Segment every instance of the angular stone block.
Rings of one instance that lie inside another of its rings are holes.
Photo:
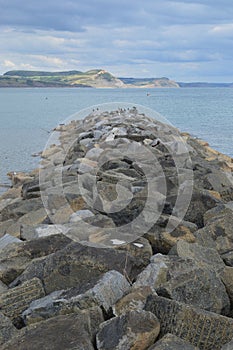
[[[113,318],[105,322],[100,326],[100,330],[97,335],[97,350],[112,350],[135,349],[146,350],[156,339],[158,335],[160,330],[160,326],[157,318],[151,312],[141,311],[130,311],[125,314],[118,317]]]
[[[179,337],[193,345],[198,347],[202,350],[220,350],[223,345],[227,343],[232,339],[233,329],[233,319],[200,309],[162,297],[152,295],[148,297],[145,307],[145,310],[152,312],[157,316],[160,322],[161,330],[161,335],[165,335],[167,333],[171,333]]]
[[[17,287],[8,290],[0,295],[0,309],[3,314],[13,320],[21,315],[24,310],[27,309],[31,302],[45,295],[43,286],[41,282],[38,278],[34,278],[28,281]]]

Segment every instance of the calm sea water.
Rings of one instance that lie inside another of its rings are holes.
[[[175,89],[152,89],[148,90],[140,89],[75,89],[67,88],[55,89],[51,88],[35,89],[26,89],[0,88],[0,95],[0,178],[0,183],[8,183],[6,173],[10,171],[30,170],[38,166],[38,159],[31,156],[43,149],[49,136],[47,131],[51,130],[58,124],[71,115],[82,109],[96,104],[120,101],[139,104],[149,107],[163,115],[176,127],[208,141],[212,147],[233,157],[233,89],[225,88],[197,88]],[[151,96],[146,96],[148,91]]]

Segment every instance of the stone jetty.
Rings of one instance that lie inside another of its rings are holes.
[[[163,121],[151,118],[135,107],[106,111],[94,110],[82,120],[74,120],[55,128],[41,156],[41,167],[28,174],[11,172],[12,187],[0,197],[0,349],[5,350],[111,350],[225,350],[233,349],[233,159],[214,150],[205,142],[180,131]]]

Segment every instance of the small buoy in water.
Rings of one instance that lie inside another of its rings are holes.
[[[150,96],[150,93],[147,93],[147,96]]]

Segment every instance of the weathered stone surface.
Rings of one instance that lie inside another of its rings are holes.
[[[229,267],[227,265],[220,275],[221,278],[226,288],[226,290],[228,294],[231,304],[231,308],[233,308],[233,267]]]
[[[64,298],[59,304],[58,300],[62,300],[60,298],[65,291],[64,290],[60,290],[52,293],[42,298],[36,299],[35,301],[31,302],[29,307],[22,313],[22,317],[25,325],[30,325],[47,319],[53,317],[58,316],[61,314],[68,314],[71,312],[63,312],[62,305],[62,301],[65,302]],[[75,313],[79,312],[78,311],[76,307]]]
[[[196,243],[188,243],[182,240],[181,240],[177,242],[177,243],[171,250],[168,254],[174,254],[182,258],[188,258],[192,259],[201,267],[205,267],[209,269],[213,269],[219,272],[224,269],[225,265],[222,259],[218,253],[216,249],[204,247]]]
[[[0,345],[1,345],[8,341],[12,338],[17,335],[17,330],[13,325],[10,319],[1,313],[0,314]]]
[[[149,286],[144,286],[140,287],[133,287],[133,288],[130,292],[120,299],[119,300],[113,307],[113,312],[115,316],[119,316],[127,312],[128,311],[138,310],[142,310],[144,307],[146,302],[147,296],[153,293],[154,292],[155,293],[151,287]]]
[[[23,183],[22,190],[22,198],[24,199],[28,199],[40,197],[40,194],[39,179],[37,178],[32,181],[28,182],[24,184]]]
[[[20,234],[21,224],[17,221],[15,222],[7,228],[6,233],[7,234],[8,234],[14,237],[19,238],[20,238]]]
[[[20,238],[27,241],[36,239],[40,238],[59,234],[63,233],[64,235],[69,229],[69,227],[62,225],[41,224],[36,226],[21,225],[20,232]]]
[[[97,350],[105,350],[110,349],[114,350],[131,349],[137,349],[146,350],[156,339],[158,335],[160,330],[160,326],[157,318],[152,313],[143,311],[130,311],[125,314],[121,316],[113,318],[105,322],[100,326],[100,330],[97,335]]]
[[[13,243],[21,243],[23,242],[19,239],[8,234],[5,234],[0,240],[0,251],[9,245]]]
[[[19,332],[19,335],[5,344],[2,350],[43,350],[94,350],[94,337],[98,329],[100,323],[104,321],[100,308],[92,308],[94,309],[85,310],[81,313],[69,315],[61,315],[27,327]]]
[[[137,278],[135,286],[144,285],[149,285],[154,288],[159,295],[165,296],[175,300],[189,304],[217,313],[228,314],[230,306],[229,299],[224,285],[216,272],[205,267],[200,267],[193,259],[185,259],[172,255],[166,256],[158,254],[151,257],[151,264],[147,266]]]
[[[223,205],[225,206],[220,206],[213,210],[206,213],[206,219],[209,219],[206,223],[205,229],[208,233],[211,238],[215,241],[216,248],[221,255],[229,251],[233,250],[233,209],[231,206]]]
[[[225,344],[221,349],[222,350],[232,350],[233,348],[233,338],[229,343]]]
[[[78,243],[71,243],[65,248],[45,258],[31,263],[21,275],[14,282],[14,284],[30,279],[33,276],[39,277],[43,282],[47,294],[57,290],[70,288],[79,285],[84,285],[94,279],[96,280],[106,272],[113,269],[124,274],[133,280],[137,274],[141,271],[144,266],[142,261],[131,256],[123,251],[118,251],[114,249],[106,248],[98,248],[91,246],[84,246]]]
[[[138,275],[135,283],[134,284],[134,288],[146,286],[149,286],[156,289],[157,288],[167,281],[168,264],[167,266],[166,261],[167,260],[163,260],[163,255],[161,254],[157,254],[156,263],[151,263]]]
[[[19,243],[13,243],[5,248],[1,251],[0,260],[0,279],[8,285],[10,283],[20,274],[21,274],[26,267],[31,261],[31,260],[45,256],[55,252],[63,248],[70,243],[70,239],[62,234],[52,236],[40,238],[36,240],[29,241],[18,244]]]
[[[152,248],[150,244],[147,239],[146,239],[142,237],[140,238],[139,238],[135,241],[131,243],[124,245],[126,244],[118,245],[116,249],[128,251],[131,255],[139,258],[145,261],[145,262],[149,262],[150,258],[152,255]]]
[[[14,220],[10,219],[2,222],[0,222],[0,237],[4,236],[6,234],[6,230],[14,223]]]
[[[217,247],[216,243],[213,238],[212,239],[211,233],[208,229],[208,226],[205,226],[201,229],[197,230],[194,234],[196,242],[197,243],[200,245],[204,246],[204,247],[216,249]]]
[[[50,217],[53,223],[58,224],[64,224],[69,222],[69,219],[70,217],[74,212],[72,208],[69,204],[68,204],[64,206],[59,208],[60,209],[56,210],[55,214],[51,215],[50,213]]]
[[[79,210],[72,214],[70,218],[70,222],[77,222],[84,219],[91,217],[95,216],[94,215],[91,211],[86,209],[87,210]]]
[[[42,201],[38,198],[36,198],[25,201],[18,199],[4,208],[1,212],[0,217],[1,221],[3,221],[11,219],[17,220],[18,219],[22,216],[32,211],[38,210],[39,209],[43,207]]]
[[[177,241],[181,239],[187,242],[191,243],[195,242],[195,238],[194,233],[197,229],[196,224],[190,222],[184,221],[184,220],[180,222],[180,220],[174,216],[162,215],[159,220],[149,231],[145,236],[149,241],[153,248],[153,251],[158,253],[167,254],[170,250],[177,242]],[[166,226],[168,222],[169,219],[169,231]]]
[[[28,308],[28,307],[33,300],[40,298],[45,295],[44,293],[44,289],[41,282],[37,277],[33,279],[28,281],[17,287],[10,289],[7,291],[0,294],[0,308],[2,313],[9,318],[14,321],[18,317],[20,317],[23,311]]]
[[[33,211],[32,211],[26,214],[19,218],[18,223],[20,224],[24,224],[34,226],[32,225],[37,225],[41,224],[45,222],[47,218],[47,213],[44,207],[37,210]]]
[[[192,306],[181,303],[158,296],[151,295],[148,298],[146,303],[145,310],[152,312],[157,316],[160,322],[161,330],[160,335],[164,335],[167,333],[171,333],[183,339],[193,345],[198,347],[202,350],[219,350],[225,344],[231,340],[233,332],[233,319],[199,309]]]
[[[0,282],[0,295],[3,291],[4,293],[8,288],[1,280]]]
[[[229,266],[233,267],[233,250],[232,250],[230,251],[229,251],[225,253],[221,254],[221,256],[226,265]]]
[[[116,271],[110,271],[102,275],[104,276],[95,282],[91,281],[88,285],[84,286],[75,287],[69,290],[63,291],[56,291],[45,297],[39,300],[32,302],[30,306],[23,314],[26,324],[29,324],[40,321],[44,319],[62,314],[68,313],[98,305],[107,313],[108,313],[115,302],[121,298],[129,290],[130,286],[125,277]]]
[[[206,190],[201,190],[197,189],[193,191],[192,198],[189,207],[185,216],[185,220],[190,221],[194,223],[200,228],[204,226],[204,219],[203,217],[206,211],[218,205],[218,204],[222,202],[216,198],[212,195]]]
[[[199,348],[190,344],[182,339],[172,334],[168,333],[165,335],[158,341],[147,350],[198,350]]]

